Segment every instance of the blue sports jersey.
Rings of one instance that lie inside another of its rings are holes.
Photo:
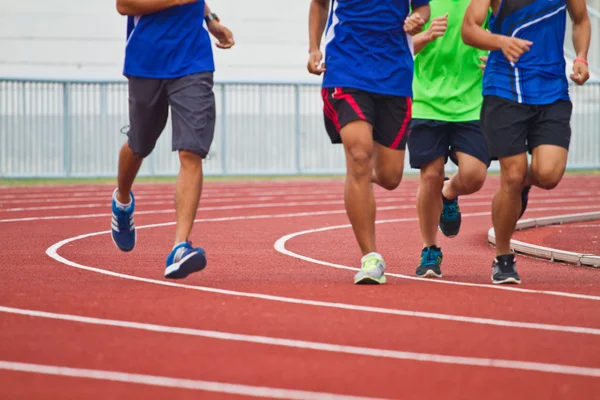
[[[516,63],[509,62],[500,50],[490,52],[483,80],[483,94],[498,96],[521,103],[536,105],[550,104],[560,100],[569,100],[568,83],[565,71],[566,66],[563,47],[565,35],[567,0],[503,0],[498,15],[491,16],[489,24],[492,33],[515,37],[531,41],[532,45],[529,52],[524,53]]]
[[[155,13],[141,16],[128,17],[126,53],[123,73],[130,76],[161,79],[176,78],[196,73],[214,71],[214,64],[211,41],[204,23],[204,0],[185,5],[172,7]]]
[[[332,0],[329,18],[325,34],[325,62],[326,70],[323,80],[323,88],[341,87],[358,89],[379,94],[412,97],[413,61],[413,50],[412,39],[403,29],[404,22],[410,11],[410,0]],[[416,7],[428,4],[430,0],[412,0],[412,6]]]

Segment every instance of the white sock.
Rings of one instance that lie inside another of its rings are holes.
[[[122,209],[120,210],[125,210],[131,206],[132,203],[131,199],[130,202],[127,204],[120,203],[116,196],[117,192],[116,190],[113,195],[113,199],[114,199],[117,206],[117,208]]]
[[[179,242],[181,243],[176,243],[173,247],[174,250],[176,247],[185,243],[188,243],[186,242]]]

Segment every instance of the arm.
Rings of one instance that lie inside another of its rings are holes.
[[[325,71],[325,66],[321,64],[323,56],[320,48],[322,36],[326,26],[329,8],[329,0],[312,0],[310,5],[309,16],[309,61],[307,67],[310,73],[317,75],[319,75]]]
[[[448,13],[443,16],[434,18],[431,23],[431,24],[427,30],[418,34],[413,37],[414,54],[417,54],[430,43],[437,39],[439,37],[443,36],[447,28],[448,20]]]
[[[492,51],[497,50],[502,50],[506,58],[512,63],[516,63],[522,54],[529,51],[532,42],[509,36],[494,34],[483,28],[485,22],[491,5],[491,0],[471,0],[464,17],[461,32],[462,38],[465,44],[479,49]]]
[[[578,84],[582,84],[589,79],[589,74],[587,62],[587,56],[590,45],[591,35],[591,25],[587,11],[585,0],[568,0],[567,7],[568,11],[573,22],[573,31],[572,38],[574,47],[576,54],[576,58],[573,65],[573,73],[570,78]]]
[[[219,41],[216,44],[217,47],[223,49],[228,49],[232,47],[235,43],[232,32],[228,28],[221,24],[220,20],[218,18],[214,19],[210,19],[207,23],[208,31]],[[204,17],[205,17],[213,13],[212,12],[208,4],[205,1],[204,12]]]
[[[175,6],[196,2],[198,0],[116,0],[116,7],[119,14],[130,16],[151,14]]]
[[[412,12],[405,20],[404,25],[404,29],[409,35],[414,36],[418,34],[422,31],[423,26],[426,24],[430,17],[430,13],[429,0],[413,0],[411,5],[412,7]]]

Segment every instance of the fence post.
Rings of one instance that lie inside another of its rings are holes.
[[[65,176],[68,177],[71,175],[72,160],[71,147],[72,137],[72,133],[70,105],[70,84],[66,82],[63,85],[63,147],[63,165]]]
[[[296,171],[297,175],[302,173],[301,156],[301,134],[300,99],[300,86],[297,84],[294,85],[295,99],[294,103],[295,109],[295,157]]]
[[[220,134],[221,132],[220,143],[221,169],[223,175],[227,174],[226,146],[226,125],[227,115],[226,94],[226,84],[220,84],[221,88],[221,109],[220,113],[221,123],[221,127]]]

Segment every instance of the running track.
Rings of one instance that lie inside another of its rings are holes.
[[[461,199],[464,226],[458,239],[441,239],[444,252],[443,281],[425,281],[413,278],[421,246],[414,205],[417,181],[407,178],[395,192],[377,191],[378,245],[388,264],[387,286],[354,286],[351,281],[360,257],[344,211],[342,180],[207,183],[192,241],[206,248],[209,260],[206,270],[183,281],[165,281],[162,276],[173,233],[172,185],[136,185],[138,245],[131,254],[118,253],[108,235],[111,185],[0,188],[0,240],[2,247],[0,290],[0,398],[79,398],[243,398],[247,397],[308,399],[356,397],[411,399],[587,399],[600,398],[600,270],[552,263],[519,256],[518,265],[524,284],[518,287],[490,287],[492,249],[487,243],[491,195],[499,182],[492,176],[480,193]],[[558,188],[550,192],[533,189],[526,218],[599,210],[600,178],[567,176]],[[584,234],[570,233],[559,243],[564,251],[594,243]],[[521,233],[520,240],[540,238],[534,230]],[[590,222],[584,231],[599,233]]]

